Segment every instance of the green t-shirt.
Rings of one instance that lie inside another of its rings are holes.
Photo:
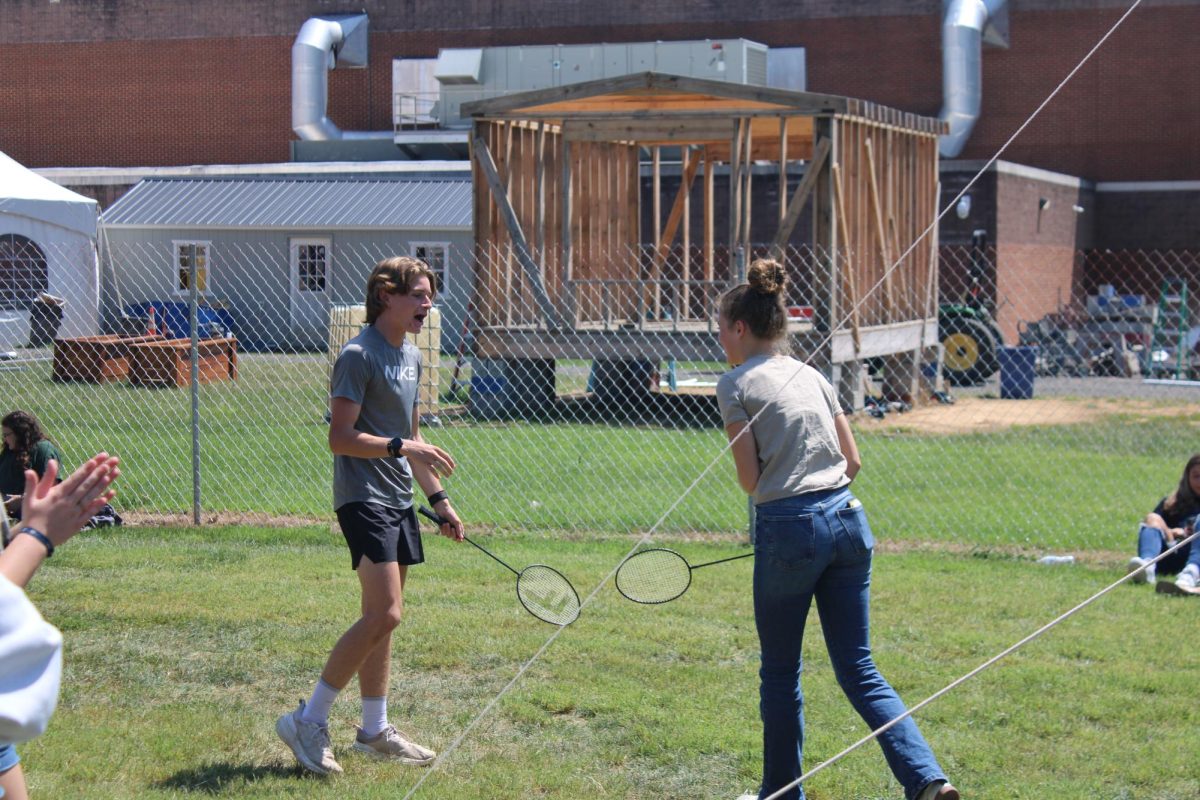
[[[14,452],[6,448],[0,450],[0,492],[6,495],[23,494],[25,489],[24,469]],[[35,444],[29,454],[29,468],[34,470],[40,477],[44,473],[49,460],[54,459],[60,463],[60,477],[62,473],[62,454],[49,440],[42,440]]]

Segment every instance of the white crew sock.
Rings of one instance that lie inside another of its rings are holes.
[[[364,697],[362,699],[362,728],[364,735],[368,738],[376,736],[387,727],[387,697]]]
[[[304,722],[327,726],[330,710],[340,691],[319,679],[315,686],[311,697],[304,709],[301,718]]]

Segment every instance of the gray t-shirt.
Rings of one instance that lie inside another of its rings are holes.
[[[817,370],[790,357],[782,356],[755,356],[723,375],[718,382],[717,397],[724,425],[749,421],[762,411],[751,425],[761,473],[753,495],[756,504],[815,491],[839,488],[851,482],[846,475],[847,462],[841,452],[834,421],[836,415],[843,413],[832,386]]]
[[[412,438],[412,417],[417,401],[421,367],[419,350],[407,340],[399,347],[394,347],[372,326],[368,326],[343,347],[334,365],[331,380],[331,398],[345,398],[361,406],[360,413],[354,425],[356,430],[378,436]],[[370,502],[401,510],[412,505],[412,473],[406,458],[364,458],[334,455],[333,492],[335,510],[350,502]]]

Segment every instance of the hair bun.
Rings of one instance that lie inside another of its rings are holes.
[[[787,280],[785,271],[782,265],[773,259],[757,259],[751,264],[748,274],[748,283],[753,290],[762,294],[781,294],[784,290]]]

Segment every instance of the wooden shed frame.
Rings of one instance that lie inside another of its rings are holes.
[[[692,247],[688,210],[698,183],[703,212],[700,264],[686,267],[678,292],[722,289],[740,278],[750,255],[785,255],[807,207],[813,225],[807,241],[822,263],[814,271],[811,321],[796,322],[791,332],[797,349],[841,384],[848,399],[861,398],[863,360],[906,353],[913,356],[902,380],[915,393],[922,352],[936,344],[938,136],[946,131],[942,122],[861,100],[647,72],[532,91],[462,105],[463,114],[472,118],[471,150],[474,174],[476,354],[486,358],[722,358],[710,304],[698,320],[658,315],[660,267],[680,234],[685,255]],[[640,227],[643,165],[649,165],[657,191],[662,148],[679,148],[682,177],[679,191],[664,221],[655,190],[651,259],[630,259],[644,241]],[[768,243],[749,241],[754,172],[762,173],[764,161],[773,164],[779,185],[778,230]],[[621,293],[637,310],[615,327],[596,297]],[[717,179],[728,180],[728,229],[716,231],[713,196]],[[718,265],[719,240],[730,261]]]

